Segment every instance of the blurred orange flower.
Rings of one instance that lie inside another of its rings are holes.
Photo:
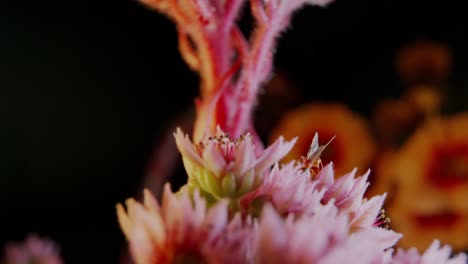
[[[360,174],[369,168],[368,167],[374,155],[376,147],[369,129],[368,124],[364,118],[357,114],[352,112],[349,108],[342,104],[336,103],[314,103],[304,105],[289,112],[284,115],[273,131],[270,138],[272,142],[282,135],[287,139],[291,139],[299,135],[297,143],[285,158],[285,162],[297,159],[306,154],[316,131],[319,135],[319,144],[325,144],[334,136],[335,138],[325,150],[321,157],[323,164],[333,161],[335,169],[336,175],[342,175],[350,171],[355,167],[358,167]]]
[[[399,51],[396,57],[396,67],[402,78],[408,83],[416,84],[417,83],[437,82],[446,78],[450,71],[452,60],[450,51],[444,44],[426,40],[419,40],[421,41],[416,41],[405,46]]]
[[[394,228],[406,236],[400,241],[403,247],[414,245],[421,249],[426,248],[435,237],[446,243],[452,244],[455,249],[468,249],[468,236],[461,234],[468,234],[468,113],[463,113],[443,119],[439,118],[430,120],[419,128],[409,139],[395,157],[392,170],[397,188],[397,192],[391,205],[389,212]]]

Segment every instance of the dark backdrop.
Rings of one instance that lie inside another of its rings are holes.
[[[132,0],[86,0],[82,1],[1,1],[0,6],[0,197],[1,210],[0,242],[22,239],[29,231],[49,236],[61,244],[63,255],[68,263],[116,263],[124,239],[116,223],[115,204],[136,193],[157,138],[166,124],[181,111],[191,106],[193,97],[197,94],[197,77],[184,64],[178,55],[175,27],[165,17],[148,10]],[[394,69],[393,60],[396,50],[409,41],[421,37],[438,40],[448,45],[454,53],[454,71],[449,79],[454,91],[453,109],[464,109],[466,98],[467,49],[468,45],[466,15],[458,15],[462,1],[439,1],[379,0],[339,0],[325,10],[309,7],[298,13],[289,32],[283,35],[276,55],[276,66],[290,75],[303,94],[302,100],[340,100],[366,116],[379,98],[399,95],[401,87]]]

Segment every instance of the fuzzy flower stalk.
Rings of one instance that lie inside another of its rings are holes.
[[[249,131],[253,136],[256,143],[260,143],[253,128],[251,116],[261,84],[267,80],[272,72],[273,54],[277,37],[289,24],[293,12],[307,4],[324,6],[330,0],[275,0],[271,1],[253,0],[248,3],[256,25],[251,36],[246,37],[235,23],[246,0],[230,0],[226,1],[198,0],[177,1],[169,0],[140,0],[146,5],[166,15],[175,22],[178,31],[179,49],[182,57],[191,69],[199,73],[201,81],[200,89],[201,95],[196,100],[197,117],[194,129],[194,141],[201,141],[204,137],[216,134],[216,127],[219,125],[223,131],[236,138]]]
[[[441,246],[436,242],[422,256],[415,250],[404,251],[392,249],[402,235],[389,229],[389,220],[382,208],[386,194],[367,199],[364,194],[368,187],[369,172],[356,177],[357,169],[336,178],[332,163],[322,164],[320,155],[327,145],[319,146],[316,134],[307,154],[286,164],[280,163],[298,139],[286,141],[281,136],[266,149],[255,133],[252,115],[259,89],[271,74],[273,53],[276,37],[289,25],[292,13],[306,4],[325,6],[329,1],[311,0],[249,0],[250,9],[256,24],[251,36],[245,37],[235,23],[244,2],[240,0],[219,1],[215,0],[141,0],[147,5],[167,15],[176,23],[179,34],[179,48],[183,58],[191,68],[199,73],[201,80],[201,96],[196,100],[197,116],[192,137],[178,129],[174,134],[177,147],[181,153],[188,178],[187,184],[175,192],[166,184],[162,201],[158,202],[149,191],[145,191],[143,201],[128,199],[124,205],[117,204],[118,221],[128,242],[131,255],[136,264],[209,263],[245,263],[249,264],[276,263],[453,263],[466,263],[466,257],[463,253],[451,259],[451,247]],[[430,262],[432,256],[438,261]]]

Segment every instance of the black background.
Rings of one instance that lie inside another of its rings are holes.
[[[81,1],[1,1],[0,6],[0,123],[0,242],[23,239],[27,233],[34,232],[51,237],[61,244],[63,256],[68,263],[116,263],[124,240],[116,222],[115,205],[138,191],[144,171],[162,129],[181,111],[190,107],[197,92],[198,77],[185,66],[178,53],[175,28],[169,20],[131,0],[87,0]],[[308,7],[297,13],[289,31],[282,36],[276,54],[276,67],[286,72],[300,89],[303,100],[337,100],[345,102],[355,111],[367,116],[379,98],[400,95],[402,86],[397,77],[393,63],[395,52],[403,45],[416,38],[427,38],[443,42],[453,51],[455,68],[449,80],[452,96],[451,111],[466,109],[467,58],[467,18],[461,1],[357,0],[339,0],[325,9]]]

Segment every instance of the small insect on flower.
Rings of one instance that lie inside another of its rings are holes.
[[[323,145],[319,145],[318,135],[317,131],[312,140],[310,147],[306,156],[307,157],[301,156],[302,162],[302,170],[309,170],[312,176],[314,176],[320,172],[322,170],[323,166],[320,156],[325,149],[332,141],[335,137],[334,135],[327,143]]]

